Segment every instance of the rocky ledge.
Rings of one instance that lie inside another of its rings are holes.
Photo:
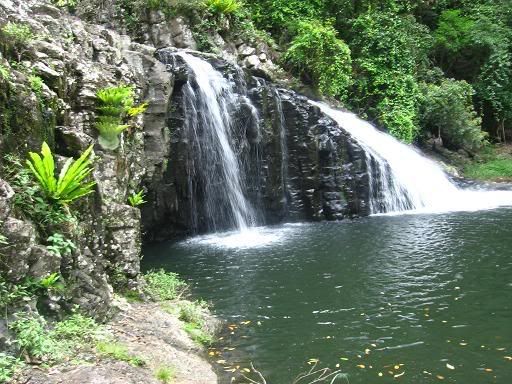
[[[140,366],[135,366],[129,362],[103,356],[93,351],[85,351],[71,361],[46,369],[34,366],[25,371],[11,382],[14,384],[75,384],[79,383],[98,384],[160,384],[164,381],[157,379],[157,372],[165,366],[172,372],[172,384],[217,384],[217,377],[207,360],[204,348],[192,340],[188,334],[183,330],[184,324],[177,316],[164,310],[162,303],[137,303],[129,304],[124,302],[123,309],[106,327],[106,332],[114,337],[114,343],[124,346],[129,356],[136,356],[141,362]],[[208,327],[216,327],[218,323],[211,315],[208,320]]]

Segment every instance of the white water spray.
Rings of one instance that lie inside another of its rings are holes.
[[[213,231],[218,225],[226,223],[215,223],[217,216],[227,216],[232,225],[236,226],[240,230],[245,230],[248,226],[253,225],[255,220],[253,210],[244,195],[244,190],[241,176],[239,160],[235,154],[231,132],[233,124],[232,113],[232,108],[238,104],[240,97],[234,92],[232,84],[217,71],[206,61],[184,52],[176,53],[183,59],[193,74],[193,84],[189,81],[184,90],[184,94],[186,109],[186,127],[193,131],[202,160],[199,166],[207,167],[204,173],[206,181],[205,194],[207,213],[213,224]],[[221,207],[226,203],[229,212],[218,212],[225,210]]]
[[[360,146],[366,151],[367,163],[375,169],[367,169],[370,176],[370,206],[372,214],[383,213],[412,212],[410,213],[425,212],[469,211],[494,208],[500,206],[512,205],[512,192],[504,191],[461,190],[454,184],[450,180],[437,164],[423,156],[412,147],[404,144],[389,135],[378,130],[369,123],[359,118],[354,114],[334,109],[324,104],[311,101],[313,105],[318,106],[323,112],[334,120],[357,141]]]

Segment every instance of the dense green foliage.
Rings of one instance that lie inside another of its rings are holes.
[[[479,1],[464,1],[447,0],[428,2],[413,0],[307,0],[256,0],[244,3],[255,26],[271,33],[285,50],[286,67],[312,84],[323,94],[338,97],[349,108],[370,119],[404,141],[411,142],[420,137],[439,135],[452,148],[474,151],[481,146],[483,134],[478,131],[482,128],[489,133],[491,139],[503,141],[512,129],[512,2],[507,0]],[[431,109],[427,106],[433,99],[442,98],[447,102],[441,109],[438,101]],[[443,116],[450,116],[449,123],[433,122]]]
[[[346,44],[341,40],[337,38],[337,33],[332,26],[324,26],[318,22],[302,21],[297,24],[294,37],[291,42],[290,46],[285,55],[285,59],[292,68],[299,74],[317,87],[320,92],[330,96],[337,96],[344,99],[351,81],[351,61],[350,50]]]
[[[481,120],[477,115],[473,108],[472,99],[474,92],[473,88],[465,80],[458,81],[451,79],[444,79],[438,84],[431,83],[427,84],[422,84],[422,98],[420,104],[420,122],[423,127],[435,136],[443,138],[443,144],[449,148],[463,148],[470,152],[474,152],[480,149],[484,144],[485,135],[480,128]]]
[[[63,360],[78,348],[90,345],[99,337],[100,327],[92,319],[76,313],[68,318],[55,324],[53,329],[49,329],[47,321],[41,317],[30,317],[27,315],[19,314],[17,320],[9,324],[9,328],[16,334],[16,342],[19,346],[26,354],[39,360],[49,363],[56,363]]]

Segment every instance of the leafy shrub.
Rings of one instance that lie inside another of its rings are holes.
[[[50,333],[46,330],[47,322],[42,317],[32,318],[24,316],[9,324],[9,328],[15,332],[16,336],[16,342],[24,352],[36,358],[43,359],[47,362],[61,360],[69,349],[67,344],[63,341],[58,341],[52,338]]]
[[[57,291],[62,291],[64,287],[62,283],[60,282],[61,278],[61,276],[57,273],[53,273],[41,279],[35,284],[35,285],[37,289],[41,290],[45,292],[52,290]]]
[[[206,4],[209,9],[215,14],[220,15],[227,15],[232,14],[239,10],[242,6],[242,3],[238,0],[206,0]]]
[[[16,343],[29,355],[48,363],[56,363],[68,357],[74,352],[79,349],[88,346],[93,342],[96,342],[100,335],[100,326],[96,324],[94,320],[76,313],[68,318],[56,324],[52,331],[43,317],[28,317],[25,315],[18,315],[19,319],[9,324],[9,328],[15,332],[16,336]]]
[[[0,383],[5,383],[9,381],[17,370],[23,365],[19,359],[9,355],[3,352],[0,352]]]
[[[281,35],[291,23],[295,23],[298,20],[306,20],[321,19],[323,11],[324,0],[311,0],[307,1],[301,0],[257,0],[259,1],[250,0],[245,3],[247,7],[251,10],[252,17],[258,27],[272,32],[277,35]]]
[[[422,96],[420,106],[420,124],[423,130],[442,138],[446,147],[453,149],[464,149],[471,152],[479,150],[484,144],[485,134],[480,128],[481,120],[477,115],[473,107],[472,98],[474,91],[470,84],[464,81],[458,81],[451,79],[446,79],[438,84],[422,84]]]
[[[166,300],[172,300],[178,297],[185,291],[187,284],[179,279],[178,275],[174,273],[166,272],[162,270],[148,272],[144,276],[146,283],[144,290],[153,300],[161,301]]]
[[[197,301],[193,302],[185,301],[179,303],[179,319],[186,322],[191,323],[202,325],[204,321],[205,311],[208,307],[207,303],[203,301]]]
[[[101,326],[96,323],[94,319],[83,315],[79,313],[75,313],[63,321],[56,323],[51,335],[57,339],[62,339],[74,341],[75,343],[80,344],[87,342],[96,340],[99,336],[102,330]]]
[[[5,280],[0,275],[0,310],[3,312],[10,306],[23,299],[32,296],[32,294],[30,291],[30,284],[26,284],[22,283],[18,284],[13,284]]]
[[[10,71],[7,67],[2,64],[0,64],[0,79],[7,80],[7,81],[11,79],[11,75]]]
[[[9,38],[15,44],[26,44],[33,40],[35,37],[29,25],[11,22],[8,22],[1,30],[3,34]]]
[[[70,9],[74,9],[76,6],[79,0],[52,0],[52,1],[56,6]]]
[[[38,153],[29,152],[30,160],[26,161],[27,166],[36,178],[42,190],[48,199],[54,202],[66,204],[91,193],[96,182],[84,182],[85,178],[94,170],[91,166],[93,160],[92,153],[92,144],[77,160],[69,159],[67,160],[57,178],[55,176],[55,162],[51,150],[45,141],[42,146],[41,152],[42,158]]]
[[[136,207],[145,203],[147,202],[144,199],[144,192],[145,191],[141,190],[140,191],[136,193],[131,193],[133,194],[128,197],[128,201],[131,206]]]
[[[119,135],[125,130],[131,126],[123,123],[127,118],[136,116],[145,112],[148,104],[145,103],[139,106],[134,106],[134,92],[133,87],[127,86],[118,86],[116,87],[110,87],[99,90],[96,95],[98,102],[97,112],[98,112],[96,127],[100,134],[99,138],[99,142],[102,147],[106,149],[115,150],[119,145]]]
[[[26,50],[27,45],[36,38],[29,25],[11,22],[8,22],[0,31],[5,36],[5,40],[13,47],[14,52],[17,56],[17,61],[21,63],[22,55]]]
[[[285,58],[286,62],[300,75],[304,78],[309,79],[318,89],[322,93],[332,96],[345,97],[348,88],[351,83],[351,56],[349,47],[341,40],[337,38],[337,33],[333,27],[323,25],[318,22],[303,21],[298,23],[296,33],[286,53]]]
[[[61,256],[70,255],[76,248],[76,246],[71,240],[67,239],[62,235],[58,233],[55,233],[46,240],[50,245],[47,246],[47,249],[52,253],[57,256]]]

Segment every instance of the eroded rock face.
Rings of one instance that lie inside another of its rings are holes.
[[[13,53],[8,41],[0,41],[0,61],[10,72],[9,81],[0,77],[0,127],[0,166],[8,166],[3,159],[4,153],[16,154],[24,161],[28,151],[39,151],[42,142],[47,141],[58,156],[76,157],[91,144],[95,144],[95,159],[93,177],[97,184],[95,193],[73,205],[72,209],[79,217],[79,223],[71,230],[56,228],[77,245],[76,251],[66,257],[58,258],[47,252],[47,234],[39,233],[38,228],[13,207],[12,200],[13,191],[6,182],[0,181],[0,226],[9,243],[2,251],[6,261],[4,275],[16,282],[28,277],[39,279],[53,273],[62,275],[68,291],[68,305],[79,304],[83,310],[101,320],[110,316],[113,293],[112,285],[122,288],[136,289],[140,271],[141,233],[139,210],[128,205],[127,199],[130,194],[140,190],[143,176],[154,174],[163,160],[165,140],[151,141],[153,135],[167,129],[162,121],[163,110],[167,110],[168,96],[172,90],[172,76],[165,72],[165,66],[153,57],[156,48],[133,42],[130,38],[104,26],[89,24],[44,0],[0,0],[0,19],[28,25],[36,36],[23,50],[21,57],[23,65],[43,80],[41,95],[36,95],[31,88],[26,71],[9,66],[8,61]],[[144,117],[140,116],[133,128],[123,134],[120,149],[107,152],[97,145],[97,132],[94,128],[97,90],[119,84],[133,85],[138,101],[153,100]],[[145,147],[150,148],[151,156],[145,157]],[[146,144],[143,127],[147,130],[148,139]]]
[[[287,220],[334,220],[368,214],[368,182],[366,156],[360,146],[335,122],[310,103],[308,99],[292,91],[281,89],[263,79],[244,74],[233,65],[210,55],[192,53],[208,61],[236,85],[238,98],[231,112],[234,122],[231,134],[235,153],[240,157],[246,196],[252,205],[259,212],[259,224],[277,223]],[[196,156],[194,140],[202,141],[201,137],[193,139],[187,131],[187,115],[182,87],[188,86],[189,70],[183,61],[170,50],[159,52],[160,59],[165,62],[174,79],[174,88],[165,114],[170,134],[170,142],[161,173],[155,174],[147,186],[150,192],[149,202],[143,209],[143,223],[149,238],[163,239],[207,230],[205,214],[201,205],[204,198],[200,192],[205,190],[197,176],[200,172],[201,159]],[[254,53],[250,47],[242,47],[241,51],[248,55]],[[255,107],[257,111],[257,117],[251,112]]]

